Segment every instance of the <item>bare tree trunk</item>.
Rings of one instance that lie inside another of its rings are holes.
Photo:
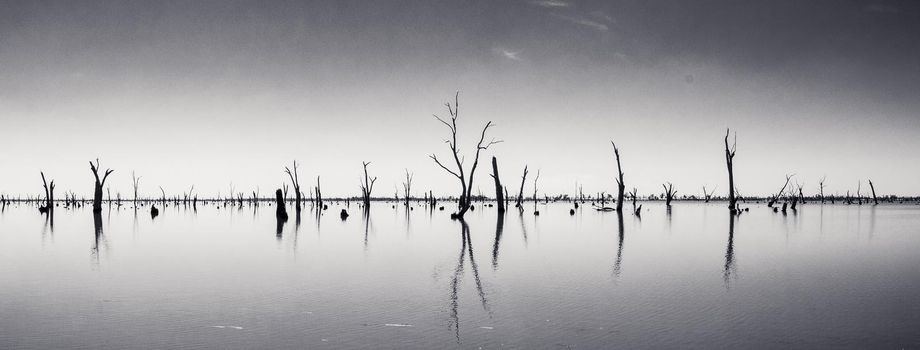
[[[114,171],[108,168],[104,173],[103,177],[100,179],[98,172],[99,168],[99,161],[97,157],[95,165],[91,160],[90,162],[91,170],[95,178],[94,190],[93,211],[94,213],[98,213],[102,210],[101,206],[102,200],[102,189],[108,176]]]
[[[870,178],[869,182],[871,190],[874,203],[876,206],[878,203],[878,202],[875,191],[873,182],[872,182]]]
[[[320,176],[317,176],[317,184],[315,190],[315,194],[318,208],[322,208],[323,204],[322,194],[321,193]]]
[[[534,182],[534,190],[533,199],[535,208],[538,201],[537,192],[538,194],[537,187],[538,182],[540,175],[540,169],[538,169],[538,171],[535,177]]]
[[[497,205],[497,209],[499,213],[505,213],[505,202],[503,192],[503,188],[500,180],[496,157],[492,156],[492,166],[493,172],[492,176],[494,180],[495,188],[496,193],[495,198]]]
[[[670,208],[673,197],[673,196],[678,192],[673,190],[673,186],[674,185],[669,182],[666,186],[665,184],[662,185],[665,191],[666,201],[666,207]]]
[[[45,208],[45,212],[52,213],[54,208],[53,201],[54,196],[53,192],[55,187],[54,180],[51,180],[50,184],[46,182],[45,176],[44,176],[43,172],[40,172],[42,177],[43,185],[46,197]]]
[[[619,152],[618,153],[618,149],[613,141],[610,142],[613,146],[618,168],[618,179],[616,180],[617,184],[618,192],[616,205],[616,209],[619,213],[622,211],[625,185],[624,180],[624,175],[622,171]]]
[[[456,167],[456,171],[450,169],[441,163],[433,153],[430,158],[443,169],[458,179],[461,185],[461,192],[459,200],[459,208],[458,212],[454,217],[462,220],[464,215],[471,205],[471,194],[473,186],[475,172],[477,168],[479,159],[480,151],[489,149],[489,147],[503,141],[492,139],[489,143],[483,144],[487,130],[494,124],[490,121],[482,128],[480,140],[477,144],[473,163],[468,175],[466,173],[462,163],[457,144],[457,127],[456,122],[459,112],[458,92],[455,96],[455,101],[453,107],[448,103],[446,104],[450,117],[450,123],[435,115],[434,117],[440,122],[450,129],[451,137],[447,142],[452,154]]]
[[[363,162],[364,174],[364,181],[361,185],[363,201],[365,208],[365,210],[369,209],[370,201],[374,184],[377,178],[376,177],[370,178],[367,171],[367,166],[372,163],[368,162]]]
[[[825,198],[823,190],[824,190],[824,184],[826,177],[823,177],[819,182],[819,191],[820,199],[822,204],[825,203]]]
[[[277,189],[275,194],[276,206],[276,217],[281,221],[286,221],[288,217],[286,210],[284,201],[283,192],[281,189]]]
[[[728,139],[730,133],[730,129],[727,129],[726,135],[724,139],[726,164],[728,172],[729,182],[728,206],[731,212],[733,213],[737,212],[734,181],[733,176],[733,160],[736,151],[737,133],[735,136],[735,140],[731,148],[729,148]]]
[[[407,169],[406,170],[406,180],[403,184],[404,193],[405,197],[405,203],[406,207],[409,207],[410,205],[411,190],[412,182],[414,175],[414,174],[409,173]]]
[[[136,177],[134,171],[132,171],[132,179],[134,198],[135,206],[136,208],[137,199],[139,184],[141,177]]]
[[[526,164],[523,172],[521,184],[519,194],[517,197],[517,201],[516,206],[522,210],[523,210],[523,192],[524,186],[528,172],[528,166],[527,168]]]
[[[293,163],[293,173],[289,167],[285,167],[285,171],[289,176],[293,186],[295,193],[296,202],[295,207],[295,211],[299,213],[301,209],[301,205],[302,193],[300,189],[299,183],[299,179],[297,171],[298,167],[295,159]]]
[[[791,175],[786,175],[786,180],[783,186],[779,192],[775,195],[773,197],[768,203],[768,207],[772,207],[773,203],[774,205],[778,199],[782,196],[785,191],[785,189],[788,185],[790,180],[794,175],[795,174]]]

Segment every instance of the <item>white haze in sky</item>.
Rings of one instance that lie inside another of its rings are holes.
[[[445,105],[460,90],[460,144],[470,165],[479,131],[489,119],[496,124],[488,135],[505,141],[483,152],[474,187],[492,196],[490,157],[498,157],[501,175],[510,192],[516,192],[525,163],[532,171],[524,192],[531,193],[533,175],[540,168],[540,194],[574,193],[577,182],[588,193],[615,191],[612,139],[620,147],[627,185],[645,195],[661,192],[661,183],[673,182],[680,195],[700,195],[703,184],[723,195],[728,185],[722,144],[727,126],[738,133],[735,180],[742,196],[776,192],[791,172],[809,194],[817,191],[817,180],[827,176],[827,193],[845,193],[872,178],[880,194],[920,195],[920,149],[917,92],[920,87],[918,6],[911,3],[816,3],[782,2],[742,6],[731,2],[690,3],[537,1],[505,2],[224,2],[30,2],[0,4],[0,194],[38,194],[41,190],[40,170],[57,181],[58,197],[69,190],[90,197],[93,179],[87,161],[100,157],[103,168],[115,168],[108,186],[125,196],[131,191],[131,170],[141,176],[142,195],[159,195],[158,185],[177,195],[193,185],[201,198],[236,191],[269,193],[288,180],[282,168],[297,159],[305,192],[320,175],[325,196],[358,195],[362,161],[370,161],[372,175],[379,177],[374,196],[393,196],[407,169],[414,174],[414,193],[456,194],[459,184],[427,157],[433,152],[448,160],[447,131],[431,114],[446,116]]]

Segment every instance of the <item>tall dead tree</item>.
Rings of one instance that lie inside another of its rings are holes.
[[[505,202],[502,185],[499,177],[499,173],[497,164],[497,160],[494,155],[492,158],[492,168],[493,172],[491,175],[494,181],[496,194],[495,198],[497,205],[497,209],[499,213],[505,213]]]
[[[294,187],[296,201],[295,208],[296,212],[300,212],[301,208],[301,204],[302,194],[299,183],[299,179],[297,171],[298,166],[297,165],[296,160],[294,160],[293,165],[293,171],[289,168],[285,166],[285,171],[289,176],[292,183],[293,189]]]
[[[671,202],[674,196],[678,192],[673,189],[673,184],[669,182],[666,184],[662,184],[663,187],[665,191],[666,204],[667,208],[671,206]]]
[[[733,160],[736,151],[737,137],[737,132],[735,135],[734,141],[731,147],[729,147],[728,140],[730,133],[730,129],[727,129],[725,139],[724,137],[725,155],[726,163],[728,172],[729,184],[728,206],[731,212],[733,213],[737,212],[737,208],[736,204],[737,200],[735,196],[735,189],[733,175]]]
[[[93,212],[98,214],[102,210],[101,206],[102,200],[102,190],[104,185],[107,178],[114,170],[109,169],[105,170],[103,177],[100,180],[99,173],[100,166],[99,164],[99,160],[97,157],[95,165],[91,160],[89,163],[95,179],[94,189]]]
[[[618,212],[622,211],[625,185],[624,180],[624,175],[622,171],[620,157],[617,147],[613,141],[611,141],[612,146],[613,146],[618,168],[618,177],[616,180],[618,191],[616,206],[616,209]]]
[[[819,193],[820,199],[822,203],[825,203],[824,189],[825,187],[824,182],[825,184],[826,175],[824,178],[823,176],[819,182]]]
[[[484,145],[484,140],[488,129],[493,125],[491,121],[487,122],[482,130],[480,139],[476,147],[474,161],[470,169],[468,175],[465,171],[457,143],[457,126],[456,122],[459,114],[458,92],[455,96],[455,101],[453,107],[448,103],[445,104],[450,115],[450,122],[446,121],[437,115],[433,115],[437,120],[449,128],[450,132],[450,139],[445,141],[449,147],[455,162],[456,170],[452,170],[440,162],[436,156],[432,153],[430,156],[440,167],[458,179],[461,185],[461,191],[459,201],[459,210],[456,217],[462,219],[464,215],[470,207],[471,203],[470,195],[473,187],[474,177],[478,163],[480,151],[488,149],[489,147],[502,141],[493,139]]]
[[[414,175],[407,170],[409,169],[406,169],[406,181],[402,183],[404,192],[405,200],[405,204],[407,207],[410,205],[411,191],[412,182]]]
[[[276,217],[279,222],[285,221],[289,218],[285,208],[283,193],[282,189],[277,189],[275,194],[276,208]]]
[[[631,201],[633,212],[637,212],[636,201],[637,203],[637,189],[635,188],[633,188],[631,192],[629,194]]]
[[[136,207],[137,199],[139,184],[141,177],[136,177],[134,171],[132,171],[132,181],[134,198],[133,200],[135,204],[135,208]]]
[[[46,198],[44,209],[45,212],[49,212],[53,211],[54,205],[53,207],[54,196],[53,192],[55,188],[54,180],[50,180],[50,185],[46,180],[43,172],[40,172],[42,179],[44,189],[45,193],[45,200]]]
[[[320,180],[320,176],[317,176],[317,180],[316,185],[314,192],[315,192],[316,201],[318,208],[322,208],[323,202],[321,191]]]
[[[534,205],[536,206],[538,199],[537,195],[538,193],[538,182],[540,175],[540,169],[538,169],[538,171],[534,179],[534,188],[533,197]]]
[[[370,178],[367,171],[367,166],[371,164],[370,162],[363,162],[364,174],[364,178],[361,184],[362,197],[366,210],[369,206],[374,184],[378,178],[376,177]]]
[[[772,207],[779,199],[785,192],[785,190],[794,174],[791,175],[787,174],[786,176],[786,180],[783,186],[780,191],[775,194],[768,203],[768,207]]]
[[[875,205],[879,204],[878,203],[878,201],[874,187],[874,185],[870,178],[869,181],[868,179],[869,183],[872,194],[873,200]]]
[[[523,192],[524,186],[528,172],[528,168],[526,164],[523,172],[520,189],[519,194],[517,197],[516,207],[521,208],[519,209],[523,210]]]

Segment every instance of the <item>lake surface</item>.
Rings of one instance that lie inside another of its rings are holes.
[[[0,348],[140,348],[429,348],[657,348],[920,348],[920,205],[807,205],[784,216],[758,204],[732,221],[723,203],[675,203],[669,214],[660,202],[648,202],[640,218],[583,208],[570,217],[570,204],[539,204],[540,216],[534,216],[532,203],[522,215],[513,209],[499,219],[494,208],[479,207],[467,214],[466,225],[449,219],[449,211],[430,211],[418,204],[410,211],[390,203],[374,203],[367,220],[357,205],[350,205],[348,220],[338,218],[343,204],[333,204],[318,218],[307,206],[298,225],[294,212],[278,233],[273,206],[220,207],[199,205],[197,211],[171,205],[152,220],[146,206],[135,213],[129,205],[102,211],[102,233],[97,236],[91,209],[56,209],[53,228],[34,207],[13,204],[0,213]]]

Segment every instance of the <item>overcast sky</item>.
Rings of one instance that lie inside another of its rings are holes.
[[[699,194],[703,184],[723,195],[727,189],[722,140],[727,126],[738,132],[735,182],[743,195],[778,191],[786,173],[794,173],[807,192],[816,192],[818,178],[827,176],[828,192],[844,193],[871,178],[880,193],[920,195],[920,1],[452,1],[332,1],[298,2],[226,1],[0,2],[0,193],[40,193],[40,170],[58,181],[58,194],[70,190],[90,197],[93,179],[86,161],[100,157],[103,167],[116,169],[109,181],[113,191],[130,192],[131,170],[142,176],[142,193],[183,192],[193,183],[201,196],[227,193],[232,182],[237,190],[270,192],[287,180],[282,168],[297,158],[304,188],[321,174],[325,195],[357,195],[362,161],[371,161],[370,171],[379,177],[375,194],[392,195],[406,168],[414,172],[416,193],[430,189],[440,194],[456,194],[458,184],[427,157],[432,152],[447,158],[446,130],[431,114],[447,115],[443,104],[460,91],[460,142],[470,164],[478,131],[487,120],[496,124],[489,134],[505,141],[484,152],[475,186],[491,194],[488,157],[497,155],[503,180],[516,192],[522,168],[541,169],[540,192],[573,192],[577,181],[586,192],[615,191],[612,140],[620,147],[627,185],[642,194],[661,193],[661,182],[672,181],[680,194]]]

